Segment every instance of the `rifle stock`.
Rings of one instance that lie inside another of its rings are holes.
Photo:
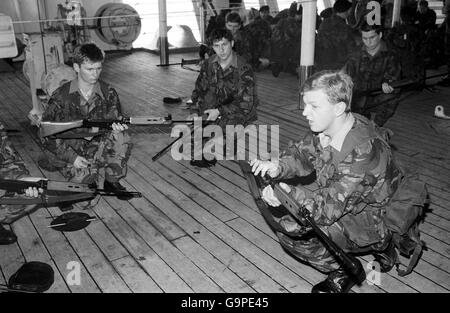
[[[282,204],[291,214],[291,215],[301,223],[307,222],[313,230],[322,241],[327,249],[334,254],[336,258],[342,265],[345,271],[352,276],[352,277],[357,284],[361,284],[365,279],[366,275],[361,263],[356,257],[347,253],[335,243],[318,227],[310,213],[305,207],[300,207],[294,199],[282,188],[277,183],[273,187],[275,194]]]
[[[77,121],[65,122],[41,122],[39,128],[39,133],[40,137],[46,137],[52,135],[72,129],[82,127],[83,125],[83,120],[75,120]]]

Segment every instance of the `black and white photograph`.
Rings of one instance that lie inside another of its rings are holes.
[[[397,294],[402,293],[450,293],[450,0],[3,0],[0,5],[0,293],[17,297],[38,293],[57,294],[145,294],[169,312],[238,311],[265,312],[280,309],[282,304],[303,302],[298,294],[331,293]]]

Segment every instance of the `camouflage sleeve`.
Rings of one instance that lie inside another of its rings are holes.
[[[246,118],[245,118],[252,110],[256,100],[255,97],[255,89],[254,74],[252,69],[249,64],[244,64],[239,71],[239,80],[237,83],[237,93],[234,98],[233,102],[218,106],[220,114],[225,120],[229,121],[233,124],[242,124],[245,122]]]
[[[304,139],[296,143],[290,142],[287,149],[281,153],[279,163],[279,167],[280,173],[277,178],[283,178],[287,179],[292,178],[298,176],[306,176],[310,174],[314,171],[313,161],[315,157],[313,154],[315,150],[314,146],[313,141],[312,133],[308,133],[304,138]]]
[[[304,205],[311,213],[318,225],[330,225],[349,212],[356,214],[358,209],[362,209],[357,204],[376,188],[380,188],[384,181],[384,171],[387,165],[387,158],[383,156],[378,148],[374,148],[373,142],[369,142],[354,149],[352,153],[342,162],[338,166],[338,179],[333,181],[327,186],[318,190],[313,192],[306,190],[302,186],[297,186],[291,193],[299,204]]]
[[[196,80],[194,89],[192,93],[191,100],[192,100],[194,105],[195,105],[199,108],[203,108],[204,107],[205,97],[207,91],[209,87],[208,72],[207,74],[208,66],[208,62],[209,61],[205,60],[202,65],[200,71],[200,72]]]
[[[390,83],[397,81],[400,77],[400,74],[401,70],[400,63],[396,54],[392,53],[387,57],[386,64],[386,68],[384,73],[383,82]]]
[[[41,139],[44,148],[56,155],[59,159],[71,164],[73,163],[78,155],[70,145],[65,140],[54,138],[46,137]],[[48,106],[43,114],[42,121],[48,121],[57,122],[65,120],[65,116],[63,106],[64,105],[59,93],[55,92],[48,102]]]

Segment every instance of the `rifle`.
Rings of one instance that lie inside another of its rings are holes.
[[[82,127],[85,128],[95,127],[107,129],[111,129],[113,123],[117,123],[135,125],[169,126],[175,123],[193,123],[193,121],[181,120],[172,120],[172,116],[170,114],[166,117],[155,117],[151,116],[143,117],[129,117],[113,120],[104,119],[92,120],[93,119],[78,120],[66,122],[51,122],[49,121],[41,122],[39,128],[40,137],[46,137],[73,129]],[[94,136],[100,133],[87,133],[86,136]],[[77,138],[84,137],[79,134]],[[65,138],[76,138],[71,136]]]
[[[161,64],[156,65],[159,67],[165,67],[175,65],[181,65],[183,67],[185,65],[194,64],[198,64],[201,60],[200,58],[194,59],[186,59],[182,58],[180,62],[175,63]]]
[[[183,133],[180,133],[179,137],[174,140],[166,146],[155,155],[151,158],[153,162],[157,160],[163,155],[179,140],[183,137]],[[207,115],[203,115],[205,116],[202,116],[202,127],[204,127],[212,123],[215,123],[215,121],[211,121],[205,120],[203,119],[206,119]],[[191,135],[194,130],[192,127],[190,133]],[[220,117],[217,118],[220,119]]]
[[[299,206],[297,202],[277,183],[273,185],[274,193],[282,204],[291,214],[294,218],[302,224],[307,223],[322,241],[327,249],[334,254],[336,258],[342,265],[344,269],[354,280],[359,286],[365,279],[366,275],[361,263],[357,258],[347,253],[335,243],[318,227],[310,213],[304,206]]]
[[[447,73],[439,73],[441,74],[437,74],[424,77],[418,80],[406,79],[408,80],[400,80],[389,85],[395,89],[397,89],[413,86],[420,84],[426,85],[425,84],[425,80],[440,77],[447,75]],[[378,94],[383,92],[382,88],[375,88],[371,89],[359,92],[355,92],[355,95],[364,96],[368,96]]]
[[[53,191],[57,192],[59,191],[75,193],[73,196],[66,195],[62,198],[43,196],[42,199],[37,198],[33,199],[7,198],[9,197],[0,198],[0,204],[22,204],[18,202],[43,203],[52,203],[75,200],[79,200],[89,198],[95,195],[110,196],[142,197],[141,193],[137,192],[125,192],[115,193],[96,188],[95,184],[88,184],[68,182],[48,180],[46,179],[42,179],[35,181],[26,181],[16,180],[0,179],[0,189],[13,193],[22,193],[30,187],[40,188],[47,192],[48,191]],[[25,201],[28,200],[36,200],[36,199],[40,201]]]

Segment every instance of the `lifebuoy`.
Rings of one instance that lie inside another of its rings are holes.
[[[127,45],[136,40],[140,33],[141,27],[141,21],[135,9],[128,4],[118,3],[109,3],[100,7],[94,16],[98,17],[95,31],[99,37],[102,40],[109,44],[120,45]]]

